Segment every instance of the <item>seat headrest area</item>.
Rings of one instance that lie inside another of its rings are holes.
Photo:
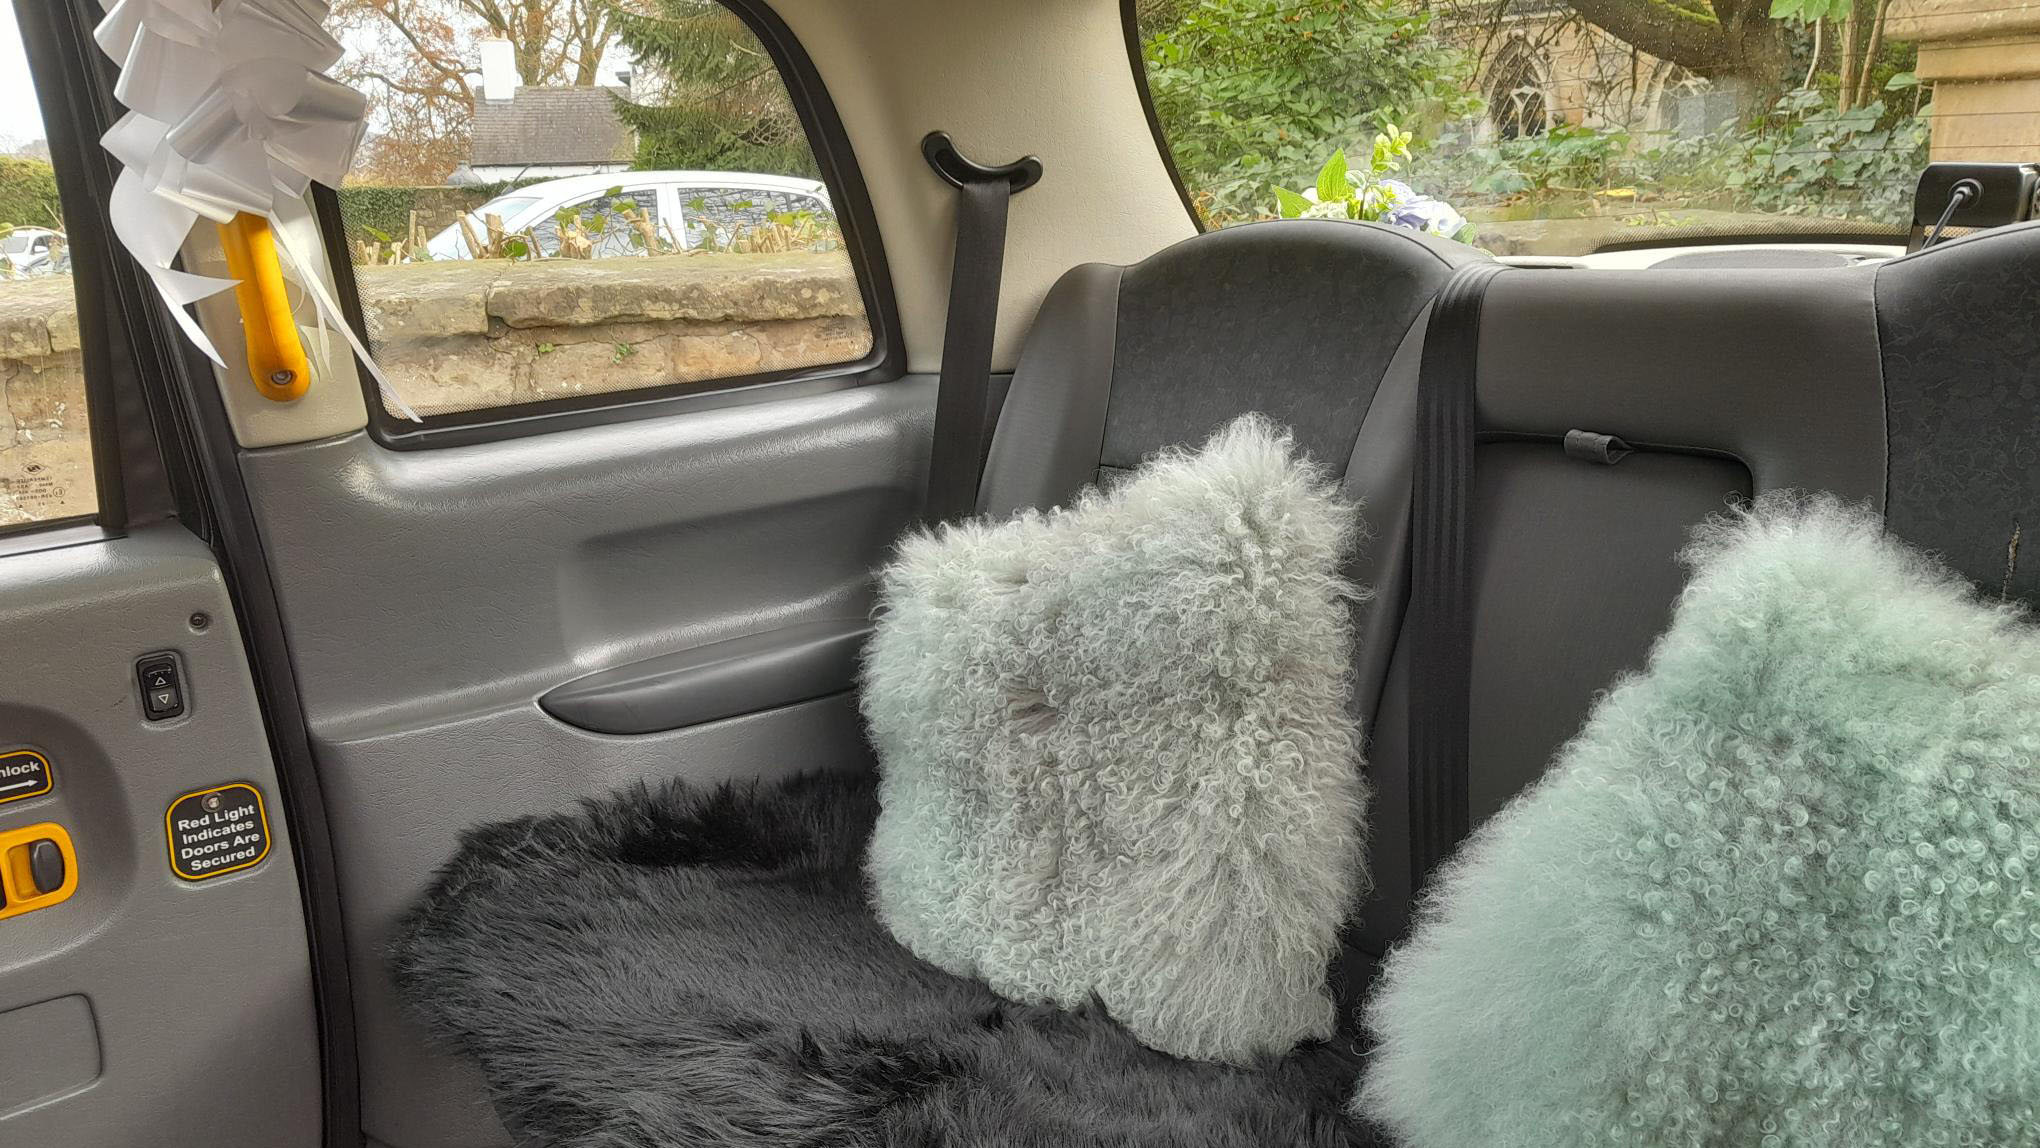
[[[987,461],[979,509],[991,514],[1058,503],[1105,473],[1131,468],[1157,448],[1200,441],[1244,410],[1257,410],[1294,429],[1298,442],[1334,475],[1342,474],[1382,378],[1428,301],[1456,265],[1484,258],[1469,247],[1382,225],[1313,220],[1250,225],[1198,235],[1127,268],[1085,265],[1068,272],[1046,298],[1024,348]]]
[[[1888,419],[1889,465],[1887,524],[1900,539],[1933,552],[1986,592],[2040,607],[2040,318],[2040,222],[1972,235],[1886,264],[1876,272],[1876,309]]]

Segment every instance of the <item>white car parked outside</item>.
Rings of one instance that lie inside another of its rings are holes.
[[[663,243],[686,249],[724,242],[736,231],[763,224],[775,213],[828,213],[833,211],[825,185],[816,180],[766,174],[699,171],[655,171],[569,177],[541,182],[505,193],[468,214],[476,235],[486,235],[486,218],[496,214],[506,234],[530,232],[542,258],[558,254],[558,213],[571,208],[584,223],[602,217],[594,253],[597,258],[645,253],[632,238],[633,229],[612,207],[618,198],[627,199],[649,216]],[[433,260],[473,258],[461,226],[453,224],[432,237],[426,249]]]
[[[0,237],[0,271],[9,276],[38,275],[69,270],[67,246],[63,233],[40,227],[24,226],[15,228]]]

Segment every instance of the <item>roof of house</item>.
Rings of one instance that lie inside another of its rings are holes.
[[[630,130],[615,114],[613,89],[602,87],[543,87],[519,86],[512,100],[475,100],[470,164],[474,166],[539,165],[628,162],[635,148]]]

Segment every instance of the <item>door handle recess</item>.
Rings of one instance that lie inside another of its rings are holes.
[[[556,719],[582,729],[605,734],[642,734],[672,730],[781,707],[849,690],[856,684],[861,650],[872,629],[868,619],[809,622],[688,649],[593,674],[555,688],[538,699],[542,709]]]

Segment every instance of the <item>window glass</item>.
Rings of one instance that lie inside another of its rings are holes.
[[[2022,0],[1369,0],[1137,0],[1136,20],[1157,119],[1196,208],[1210,226],[1299,214],[1378,219],[1463,238],[1501,254],[1583,255],[1603,247],[1720,236],[1860,235],[1865,242],[1889,242],[1908,226],[1919,172],[1931,160],[2030,161],[2040,157],[2040,6]]]
[[[836,240],[828,226],[830,215],[826,193],[817,185],[812,192],[766,188],[734,187],[710,187],[688,190],[681,205],[687,245],[690,249],[727,251],[762,238],[776,238],[781,245],[796,246],[803,235],[811,237],[809,245],[825,247]],[[781,237],[789,228],[794,234]]]
[[[860,289],[812,150],[770,55],[737,16],[710,0],[622,0],[607,4],[478,5],[458,0],[340,0],[333,9],[347,55],[337,72],[371,98],[370,133],[339,195],[371,349],[403,398],[423,416],[675,384],[724,385],[727,380],[858,362],[874,348]]]
[[[671,244],[669,239],[661,235],[656,188],[624,190],[620,187],[564,206],[527,224],[539,257],[597,259],[628,255],[650,255]]]
[[[0,97],[11,112],[0,128],[0,529],[92,515],[97,505],[72,269],[57,184],[12,5],[0,6]]]

